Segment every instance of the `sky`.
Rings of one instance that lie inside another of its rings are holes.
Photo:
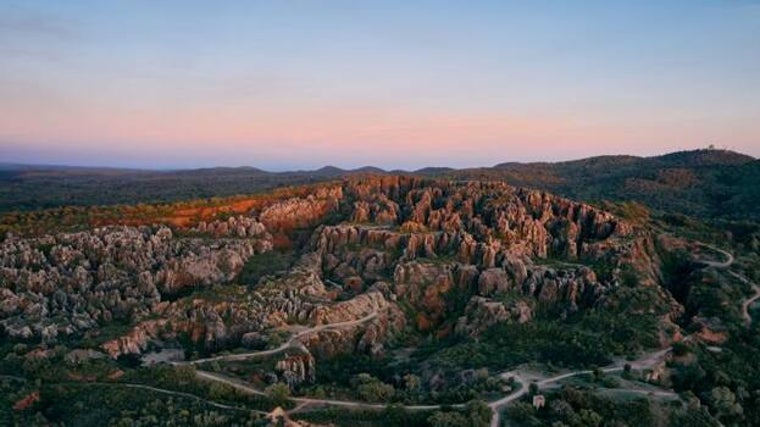
[[[274,171],[330,165],[345,167],[374,166],[411,169],[427,166],[486,166],[508,161],[555,161],[607,154],[653,155],[714,145],[760,157],[760,0],[520,1],[371,1],[341,0],[218,1],[0,0],[0,162],[155,168],[174,168],[251,165]]]

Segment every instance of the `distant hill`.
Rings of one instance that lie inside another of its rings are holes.
[[[350,172],[354,173],[371,174],[384,174],[389,173],[383,169],[377,167],[371,166],[365,166],[355,169],[351,170]]]
[[[333,166],[326,166],[313,171],[303,171],[303,173],[314,176],[334,178],[358,174],[371,174],[378,175],[387,173],[386,171],[380,168],[372,166],[366,166],[354,169],[344,169]],[[282,172],[285,174],[289,174],[292,172]]]
[[[655,157],[603,156],[557,163],[503,163],[490,168],[479,168],[450,171],[439,175],[462,179],[496,179],[506,181],[514,185],[542,189],[572,198],[589,201],[608,200],[622,201],[631,200],[642,203],[653,209],[703,217],[717,217],[729,219],[760,219],[760,161],[750,156],[730,151],[709,149],[677,152]]]
[[[413,172],[414,174],[429,175],[437,175],[454,172],[455,170],[454,168],[446,167],[428,167],[420,169]]]
[[[726,150],[708,149],[676,152],[654,157],[604,156],[554,163],[501,163],[491,167],[460,169],[441,167],[429,167],[410,172],[394,170],[390,172],[371,166],[350,170],[329,165],[313,171],[271,172],[251,167],[224,167],[170,171],[159,171],[59,166],[0,164],[0,212],[40,209],[68,205],[121,204],[176,201],[185,199],[219,197],[258,192],[276,187],[332,180],[359,174],[407,174],[458,179],[503,180],[513,185],[541,189],[576,199],[588,201],[612,200],[617,201],[634,200],[656,210],[703,217],[760,220],[760,161],[750,156]]]

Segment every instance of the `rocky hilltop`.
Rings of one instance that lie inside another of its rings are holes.
[[[389,340],[405,329],[435,336],[477,337],[495,324],[533,322],[539,309],[559,318],[620,303],[608,296],[620,287],[650,287],[658,300],[652,315],[662,343],[670,342],[679,332],[673,321],[682,314],[682,307],[665,291],[655,236],[645,226],[635,225],[597,208],[539,191],[515,188],[500,182],[442,181],[400,176],[364,177],[318,187],[301,196],[267,201],[242,214],[182,226],[110,226],[77,233],[63,233],[26,238],[9,235],[0,244],[0,324],[7,337],[50,345],[60,340],[82,339],[114,358],[144,353],[155,344],[190,341],[196,350],[208,354],[236,348],[262,349],[275,347],[278,337],[309,327],[348,322],[346,328],[318,329],[297,338],[306,356],[291,353],[278,362],[275,369],[289,384],[313,379],[316,359],[354,353],[378,356],[386,351]],[[297,252],[298,260],[286,270],[247,284],[239,278],[244,266],[267,253],[286,249]],[[116,335],[101,334],[109,326],[116,326]],[[368,316],[373,317],[367,322],[350,323]]]

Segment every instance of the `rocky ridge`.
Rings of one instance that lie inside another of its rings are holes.
[[[381,354],[388,338],[409,325],[419,331],[477,336],[490,326],[502,322],[531,322],[537,306],[551,307],[562,316],[606,304],[606,293],[634,279],[638,286],[660,286],[660,262],[651,232],[593,207],[538,191],[514,188],[500,182],[454,182],[387,176],[364,178],[315,189],[310,195],[279,201],[244,215],[195,224],[189,228],[173,230],[165,227],[113,227],[27,239],[10,236],[0,243],[2,274],[0,321],[6,334],[15,339],[36,339],[53,343],[58,335],[80,334],[117,321],[132,325],[127,333],[104,342],[101,347],[112,357],[144,352],[153,341],[176,340],[183,335],[209,352],[238,347],[264,348],[272,334],[286,333],[296,325],[315,325],[349,321],[377,311],[378,316],[368,324],[339,330],[323,330],[300,339],[310,355],[320,358],[347,352]],[[220,287],[216,297],[183,297],[187,290],[231,283],[250,258],[273,249],[278,238],[287,239],[291,231],[314,228],[298,262],[281,275],[264,277],[257,285]],[[280,369],[301,381],[310,376],[309,363],[296,366],[286,362]],[[669,322],[681,313],[677,303],[662,320],[663,330],[673,327]],[[663,291],[660,297],[666,302],[673,299]],[[605,265],[601,275],[592,265]]]

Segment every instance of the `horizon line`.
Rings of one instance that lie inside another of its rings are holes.
[[[244,164],[233,165],[227,164],[216,164],[200,166],[178,167],[123,166],[101,164],[45,163],[15,161],[6,161],[0,162],[0,169],[10,170],[14,168],[43,169],[47,168],[66,169],[95,170],[99,169],[104,170],[132,172],[175,172],[220,169],[251,169],[266,173],[276,174],[281,173],[303,173],[316,172],[326,169],[334,168],[344,172],[355,172],[365,169],[376,169],[380,172],[387,173],[411,173],[426,169],[443,169],[460,170],[490,168],[506,164],[518,164],[522,165],[539,164],[554,164],[608,157],[629,157],[643,159],[660,157],[672,154],[705,151],[712,151],[739,154],[757,160],[755,156],[725,147],[705,147],[701,148],[686,149],[651,155],[639,155],[622,153],[618,154],[603,154],[558,160],[543,160],[513,161],[507,160],[490,165],[479,165],[458,167],[443,165],[430,165],[414,169],[394,168],[386,168],[370,164],[354,167],[347,167],[334,164],[325,164],[312,169],[306,168],[296,168],[276,170],[266,169],[254,165]]]

